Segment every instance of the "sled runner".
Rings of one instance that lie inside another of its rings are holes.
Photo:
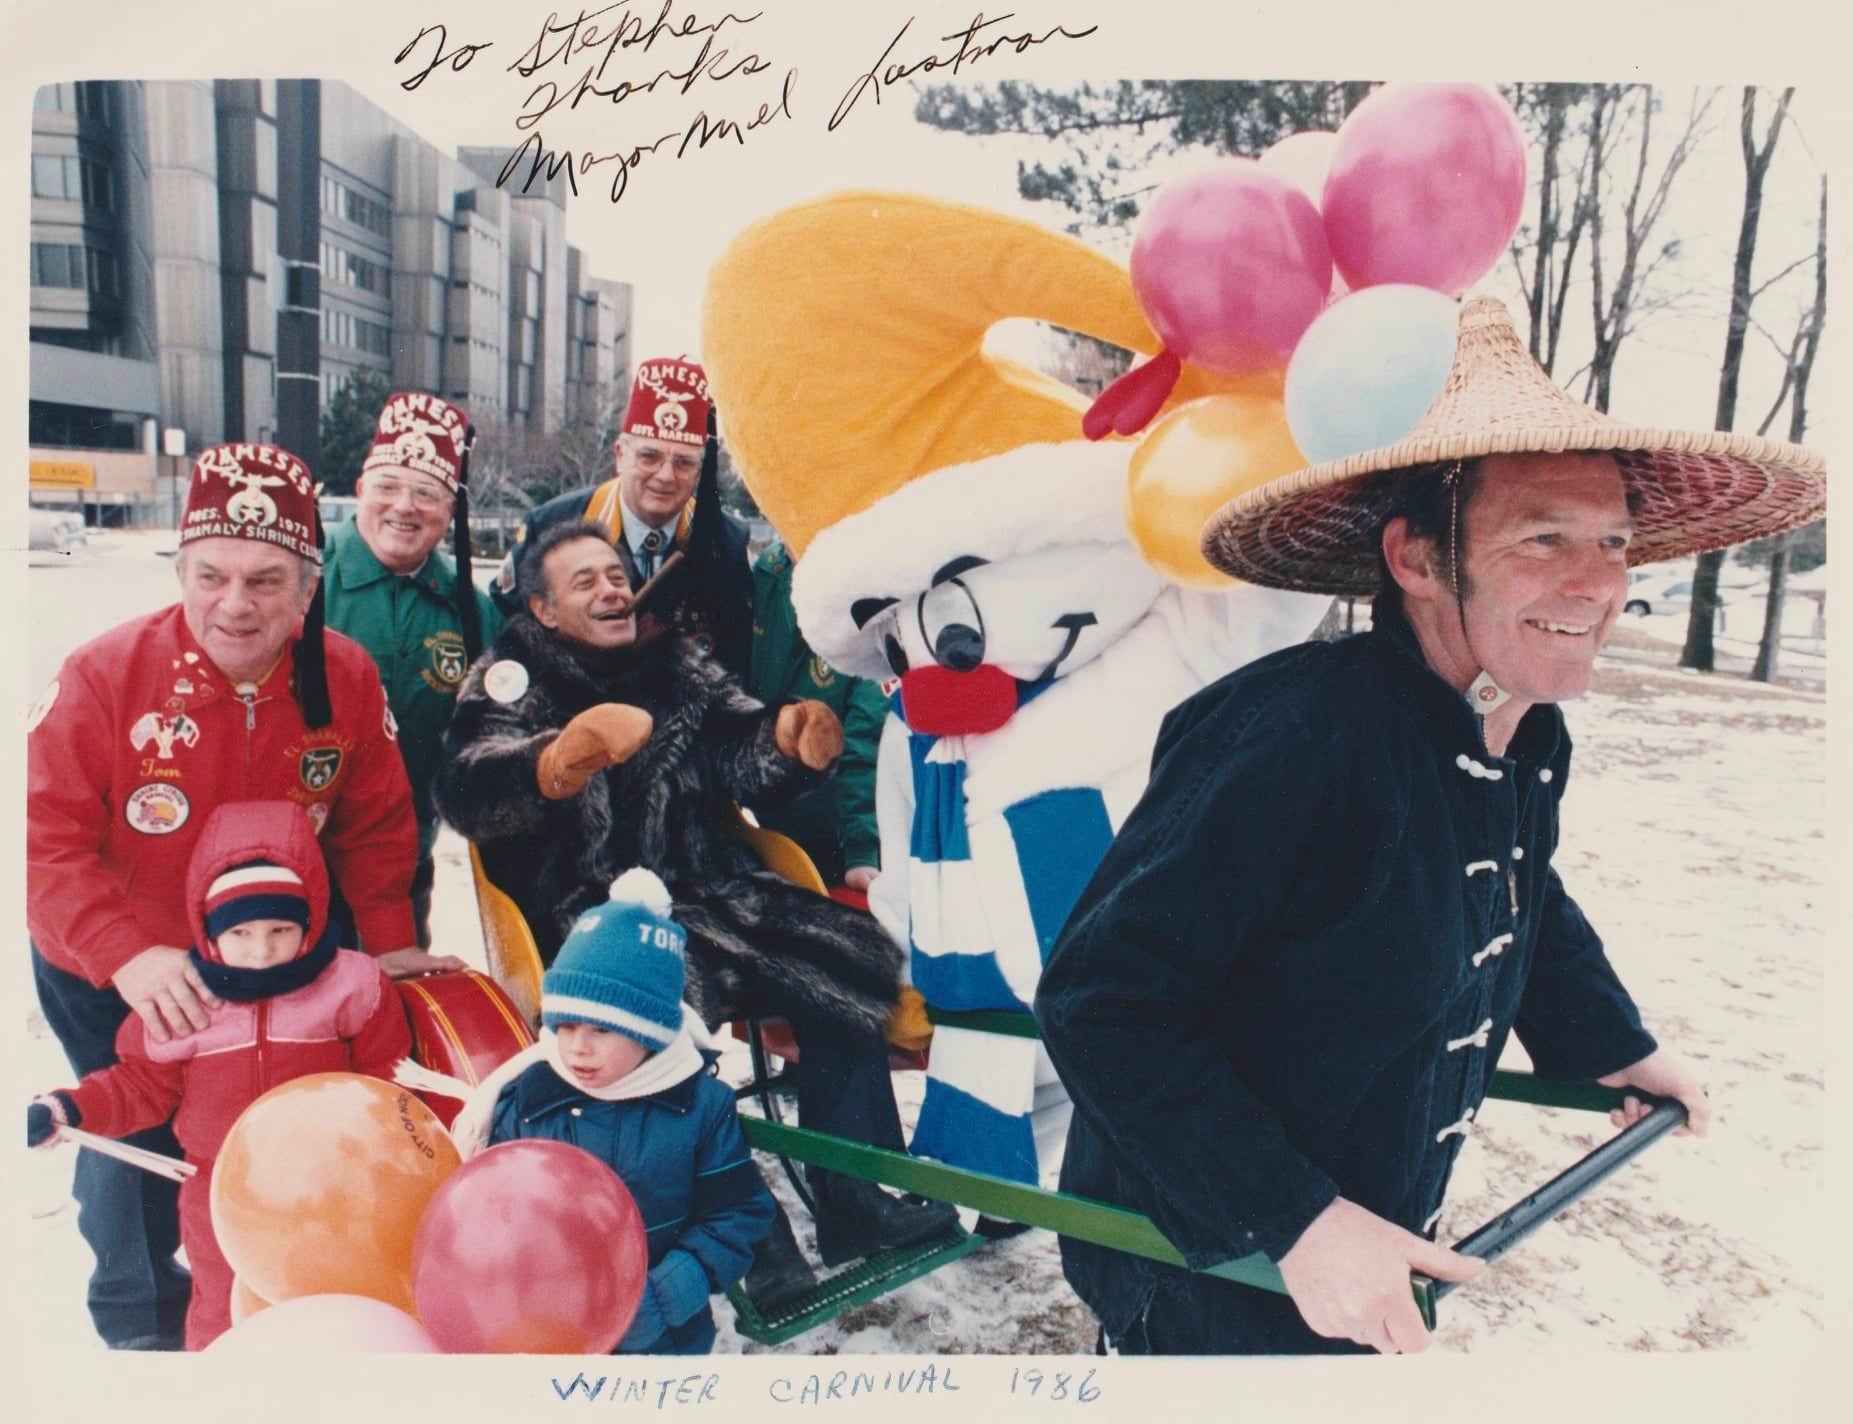
[[[771,1060],[792,1047],[750,1021],[745,1029],[752,1053],[753,1079],[735,1092],[756,1101],[762,1115],[741,1117],[747,1144],[778,1156],[800,1197],[812,1204],[794,1163],[868,1180],[895,1190],[974,1209],[987,1217],[1051,1231],[1180,1267],[1185,1259],[1146,1216],[1122,1207],[872,1146],[784,1121],[781,1080]],[[818,1285],[773,1315],[762,1315],[738,1287],[729,1292],[740,1334],[761,1344],[779,1344],[988,1244],[984,1237],[960,1232],[937,1242],[882,1254],[820,1278]],[[1491,1261],[1505,1253],[1687,1119],[1683,1104],[1634,1093],[1654,1104],[1653,1111],[1460,1240],[1454,1250]],[[534,1021],[538,1021],[541,964],[532,936],[513,901],[490,882],[472,845],[471,858],[491,973]],[[1605,1113],[1623,1102],[1625,1092],[1591,1083],[1555,1083],[1510,1070],[1496,1070],[1488,1098]],[[740,832],[771,870],[820,895],[828,891],[800,846],[743,820]],[[952,1013],[926,1010],[931,1024],[1029,1038],[1040,1037],[1031,1015],[1009,1012]],[[1256,1288],[1285,1293],[1276,1264],[1259,1253],[1209,1268],[1206,1273]],[[1430,1330],[1435,1327],[1437,1302],[1456,1286],[1416,1275],[1410,1284]]]

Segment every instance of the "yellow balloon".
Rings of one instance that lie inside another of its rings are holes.
[[[1252,394],[1224,394],[1197,399],[1170,412],[1152,428],[1130,460],[1124,507],[1124,520],[1136,548],[1148,564],[1170,580],[1194,588],[1221,591],[1240,582],[1214,569],[1203,557],[1200,547],[1202,526],[1226,501],[1308,464],[1292,439],[1280,400]]]

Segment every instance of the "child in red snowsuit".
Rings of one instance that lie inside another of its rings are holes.
[[[181,1237],[192,1274],[192,1295],[186,1322],[186,1349],[201,1350],[229,1327],[233,1273],[214,1238],[209,1209],[209,1176],[220,1145],[242,1111],[269,1089],[307,1074],[345,1070],[390,1079],[393,1065],[412,1050],[405,1012],[388,978],[366,954],[337,947],[328,915],[329,890],[325,865],[310,822],[300,806],[278,801],[225,804],[212,813],[190,860],[186,897],[195,931],[194,965],[219,1002],[202,1030],[158,1044],[145,1035],[142,1019],[131,1014],[118,1033],[118,1064],[86,1076],[78,1087],[40,1097],[28,1109],[28,1145],[54,1142],[61,1125],[118,1138],[174,1118],[174,1130],[196,1172],[180,1189]]]

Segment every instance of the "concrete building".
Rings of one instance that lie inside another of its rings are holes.
[[[318,465],[320,417],[345,381],[370,374],[389,387],[432,390],[466,405],[476,418],[543,433],[608,414],[612,385],[630,370],[628,284],[593,277],[580,253],[566,244],[565,191],[515,196],[495,185],[506,153],[473,148],[453,159],[343,84],[318,80],[64,83],[40,90],[33,114],[30,413],[34,500],[83,503],[92,522],[171,520],[189,454],[223,439],[275,440]]]

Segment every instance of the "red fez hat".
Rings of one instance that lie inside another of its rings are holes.
[[[306,465],[296,456],[276,445],[239,443],[210,446],[197,457],[181,517],[179,545],[210,537],[238,538],[278,546],[321,566],[323,538],[313,482]],[[294,690],[309,727],[326,726],[333,719],[327,689],[323,646],[324,598],[318,582],[296,646]]]
[[[376,470],[409,471],[438,479],[453,496],[464,482],[466,466],[464,456],[469,421],[464,411],[434,395],[403,392],[390,396],[379,414],[374,438],[362,464],[362,475]]]
[[[242,538],[282,547],[320,565],[314,485],[306,465],[293,454],[275,445],[238,443],[211,446],[197,456],[182,512],[179,544],[210,537]]]
[[[706,442],[710,423],[711,402],[706,374],[699,364],[684,359],[653,359],[640,364],[621,429],[624,433],[648,439],[699,446]]]

